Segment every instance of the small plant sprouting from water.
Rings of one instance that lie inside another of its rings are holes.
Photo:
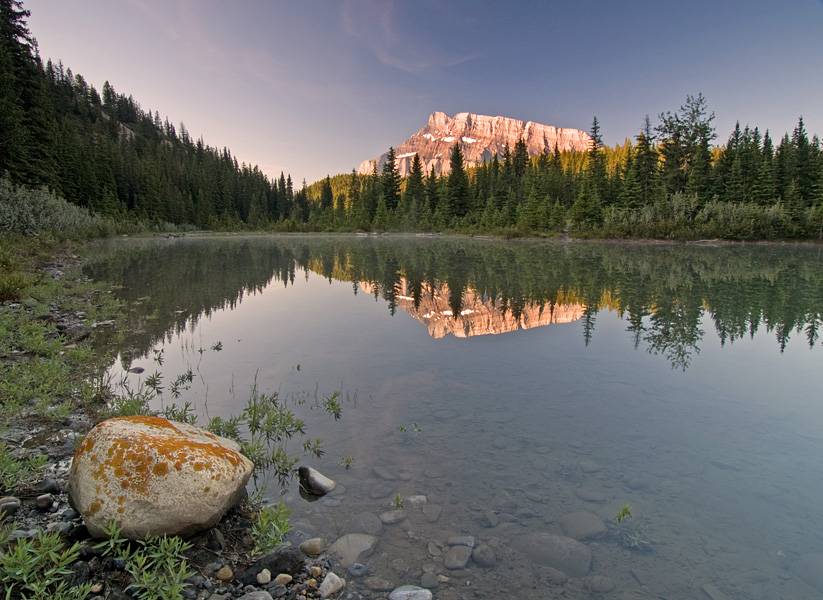
[[[393,507],[397,510],[400,510],[404,508],[404,500],[400,494],[396,494],[392,502]]]
[[[216,352],[218,352],[222,351],[223,347],[222,341],[217,341],[213,346],[212,344],[211,349]]]
[[[410,431],[416,434],[422,433],[422,429],[417,423],[413,423],[409,426],[402,424],[399,425],[398,430],[402,433],[407,433]]]
[[[347,470],[350,470],[353,465],[354,461],[353,457],[349,455],[342,456],[338,464],[343,467]]]
[[[340,420],[342,413],[342,406],[339,399],[340,393],[336,391],[322,401],[325,410],[334,417],[335,420]]]
[[[631,508],[628,503],[624,503],[616,515],[615,519],[618,524],[621,524],[625,521],[632,518],[633,516]]]
[[[323,456],[325,452],[322,447],[322,441],[319,437],[315,439],[309,439],[304,441],[303,445],[304,453],[319,458]]]

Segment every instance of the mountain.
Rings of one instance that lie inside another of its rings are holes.
[[[570,128],[560,128],[550,125],[500,116],[491,116],[468,113],[458,113],[452,117],[442,112],[434,112],[429,117],[425,126],[395,148],[400,175],[405,176],[410,172],[412,159],[415,153],[419,154],[426,174],[433,168],[437,176],[449,172],[449,151],[456,141],[461,147],[467,167],[477,166],[497,155],[501,155],[507,144],[511,150],[520,137],[524,140],[530,155],[538,155],[544,152],[552,152],[556,143],[561,152],[571,150],[587,151],[591,137],[582,130]],[[378,171],[386,161],[387,152],[374,159],[364,161],[358,169],[361,174],[370,174],[377,164]]]

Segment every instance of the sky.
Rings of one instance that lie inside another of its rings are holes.
[[[606,143],[614,144],[636,134],[645,116],[679,108],[687,94],[703,93],[716,114],[718,141],[724,141],[737,120],[783,135],[803,115],[810,132],[823,132],[823,0],[601,0],[551,1],[323,0],[276,1],[262,0],[24,0],[31,14],[30,25],[43,57],[59,60],[99,88],[108,79],[118,92],[132,94],[143,107],[155,110],[214,146],[231,148],[240,161],[257,165],[268,174],[291,173],[297,182],[343,172],[401,142],[422,126],[432,111],[503,115],[565,127],[588,129],[595,114],[601,122]]]

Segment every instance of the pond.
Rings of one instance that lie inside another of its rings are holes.
[[[332,541],[351,532],[376,536],[373,553],[364,560],[372,580],[348,576],[349,588],[382,597],[376,577],[395,585],[428,583],[438,598],[497,598],[502,596],[652,598],[818,598],[823,591],[823,347],[823,249],[817,246],[721,246],[520,241],[404,236],[206,236],[198,238],[118,240],[104,244],[89,274],[115,283],[128,312],[129,330],[107,340],[120,351],[111,373],[136,385],[156,370],[164,373],[163,403],[170,403],[173,377],[192,369],[194,381],[174,402],[190,401],[200,415],[228,417],[243,410],[251,386],[281,395],[305,419],[308,436],[321,439],[325,455],[301,459],[337,481],[339,489],[318,502],[307,503],[290,487],[284,497],[293,510],[294,537],[320,535]],[[446,568],[450,536],[471,535],[485,550],[464,567]],[[395,499],[417,496],[404,502],[401,522],[383,525],[376,516],[392,509]],[[337,421],[318,405],[338,390],[343,413]],[[274,501],[281,493],[274,482],[265,492]],[[618,524],[617,515],[626,504],[632,515]],[[131,367],[144,367],[144,374],[127,374]]]

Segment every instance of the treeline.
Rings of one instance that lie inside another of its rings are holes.
[[[466,170],[460,146],[455,143],[450,156],[450,173],[441,177],[424,173],[419,158],[414,156],[410,175],[403,183],[397,172],[394,152],[391,148],[379,174],[329,177],[309,189],[315,210],[309,217],[320,227],[374,229],[539,232],[569,231],[581,235],[682,238],[715,237],[738,239],[823,237],[823,152],[818,137],[809,138],[802,117],[791,135],[786,134],[775,144],[768,131],[737,125],[725,145],[714,147],[714,117],[702,95],[690,96],[677,112],[661,114],[655,128],[647,117],[635,140],[616,147],[603,146],[599,121],[595,118],[591,128],[592,144],[588,152],[549,152],[530,158],[523,141],[478,168]]]
[[[580,236],[744,239],[823,238],[823,153],[818,137],[810,138],[801,117],[794,131],[777,141],[756,127],[737,127],[724,145],[715,146],[714,116],[702,95],[688,98],[679,111],[660,114],[655,127],[648,118],[634,140],[615,147],[604,147],[597,118],[590,129],[593,142],[588,152],[550,152],[530,157],[522,141],[478,168],[466,169],[459,144],[452,148],[448,175],[425,173],[417,156],[405,181],[398,174],[393,149],[379,172],[334,176],[297,190],[288,174],[272,180],[254,166],[239,163],[228,149],[212,147],[192,137],[183,124],[177,127],[106,83],[100,91],[59,63],[42,62],[27,26],[28,12],[19,0],[0,0],[0,174],[19,186],[42,187],[96,214],[151,223],[187,224],[217,229],[458,231],[515,234],[569,232]]]
[[[255,166],[240,164],[227,148],[218,149],[193,138],[182,123],[178,128],[155,112],[141,108],[134,98],[117,92],[107,81],[100,92],[80,75],[50,61],[43,63],[27,26],[28,12],[19,0],[0,0],[0,174],[11,178],[12,183],[32,187],[45,186],[75,204],[112,217],[126,216],[151,222],[189,223],[202,227],[233,227],[247,224],[256,225],[290,218],[296,205],[298,219],[302,218],[300,193],[294,193],[291,177],[284,175],[272,182]]]

